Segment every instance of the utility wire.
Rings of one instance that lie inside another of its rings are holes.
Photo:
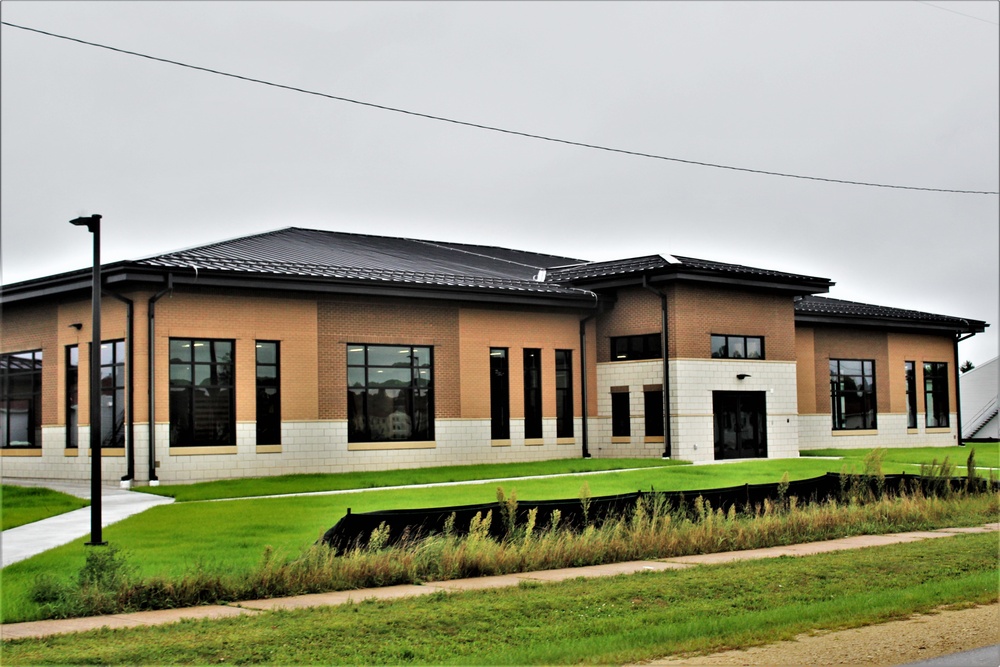
[[[956,11],[952,9],[927,2],[923,0],[915,0],[918,2],[927,6],[948,12],[996,26],[1000,24],[994,22],[987,19]]]
[[[963,190],[886,184],[810,176],[732,166],[665,156],[598,145],[501,128],[362,101],[245,76],[140,53],[16,24],[0,20],[3,25],[111,51],[217,75],[291,91],[417,117],[506,134],[608,152],[721,169],[765,175],[842,184],[894,189],[964,194],[1000,195],[1000,192]]]

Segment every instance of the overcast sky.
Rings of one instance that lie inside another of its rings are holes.
[[[104,261],[137,258],[233,237],[290,226],[505,246],[594,260],[672,253],[827,277],[837,282],[829,296],[989,321],[987,332],[961,344],[960,357],[979,364],[997,355],[1000,197],[846,185],[748,173],[612,153],[450,124],[232,79],[1,26],[2,278],[5,284],[90,265],[90,236],[67,221],[82,214],[102,213]],[[8,2],[0,4],[1,20],[132,51],[356,100],[550,137],[694,161],[827,178],[917,187],[997,192],[1000,181],[998,2],[441,2]]]

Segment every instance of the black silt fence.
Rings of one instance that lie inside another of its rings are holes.
[[[554,511],[560,511],[559,526],[578,531],[588,524],[601,525],[604,521],[625,516],[635,508],[640,498],[681,512],[694,512],[694,500],[699,497],[713,509],[747,511],[781,499],[780,482],[711,489],[674,492],[641,491],[627,494],[593,497],[585,504],[581,498],[538,501],[518,500],[514,519],[517,526],[525,525],[529,511],[536,510],[536,529],[544,529],[550,525]],[[389,532],[385,545],[395,544],[405,538],[413,540],[444,532],[446,524],[454,514],[453,535],[468,534],[470,524],[477,513],[483,518],[492,511],[489,535],[498,540],[507,535],[507,523],[503,519],[503,509],[498,501],[480,504],[433,508],[386,510],[348,514],[324,534],[320,541],[342,553],[356,547],[365,547],[375,529],[384,523]],[[946,479],[903,474],[886,475],[882,478],[828,473],[820,477],[789,482],[783,497],[795,497],[803,502],[823,502],[840,497],[847,491],[874,495],[895,494],[920,488],[925,494],[934,495],[967,489],[967,481],[963,478]],[[979,479],[976,491],[985,491],[989,483]]]

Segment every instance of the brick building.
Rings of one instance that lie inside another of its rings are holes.
[[[682,257],[649,256],[599,263],[516,250],[291,228],[103,267],[101,390],[104,478],[138,484],[314,472],[329,472],[576,457],[665,456],[695,461],[730,458],[795,457],[800,450],[827,447],[949,445],[958,443],[957,340],[984,330],[985,322],[828,299],[829,279]],[[78,271],[5,286],[2,291],[0,461],[3,477],[89,478],[90,271]]]

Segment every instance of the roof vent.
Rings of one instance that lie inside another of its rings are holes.
[[[545,282],[546,278],[546,268],[540,268],[537,274],[532,278],[538,282]]]
[[[680,260],[673,256],[668,254],[660,254],[660,257],[669,264],[683,264]]]

